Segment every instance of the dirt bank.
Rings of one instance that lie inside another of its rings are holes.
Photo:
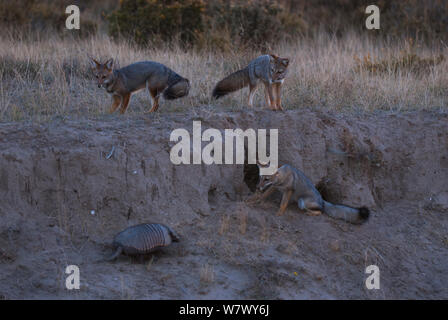
[[[213,113],[201,110],[194,116],[182,114],[159,114],[138,118],[115,117],[102,121],[69,122],[57,121],[47,124],[0,124],[0,297],[8,298],[272,298],[448,298],[448,130],[448,115],[426,113],[359,115],[342,115],[296,110],[279,113],[264,111]],[[313,217],[300,214],[292,204],[283,217],[274,216],[280,200],[275,196],[263,205],[251,206],[244,203],[256,178],[253,168],[241,165],[172,165],[168,152],[175,143],[169,141],[171,131],[179,127],[192,131],[192,120],[202,120],[202,130],[209,128],[279,128],[279,163],[288,163],[302,169],[319,187],[328,200],[353,206],[366,205],[373,210],[370,219],[365,225],[355,226],[323,216]],[[181,241],[147,258],[144,264],[124,256],[114,263],[97,261],[112,252],[107,245],[115,234],[127,226],[147,221],[161,222],[169,225],[181,235]],[[78,265],[81,273],[81,290],[65,290],[65,267],[72,264]],[[377,264],[381,272],[381,289],[369,291],[365,287],[365,266]]]

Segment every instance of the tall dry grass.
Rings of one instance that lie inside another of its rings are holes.
[[[191,81],[191,89],[189,97],[173,101],[164,101],[158,112],[164,113],[181,111],[188,112],[196,108],[204,108],[212,110],[244,110],[247,94],[247,88],[217,101],[212,100],[210,96],[214,85],[226,75],[246,65],[250,60],[263,52],[253,52],[249,50],[220,53],[215,50],[187,51],[177,48],[141,48],[125,42],[116,43],[104,35],[81,40],[60,39],[56,36],[39,40],[27,40],[5,35],[0,38],[0,121],[46,121],[56,117],[71,118],[101,118],[106,116],[110,100],[105,90],[96,87],[90,73],[87,54],[103,59],[114,57],[121,67],[140,60],[153,60],[163,63]],[[319,108],[343,111],[405,110],[424,109],[446,110],[448,98],[448,48],[442,45],[420,46],[405,39],[390,44],[385,40],[375,40],[352,33],[336,39],[322,32],[312,39],[279,44],[270,51],[291,58],[289,74],[283,90],[283,100],[285,109],[310,108]],[[141,91],[133,96],[126,117],[146,112],[149,107],[148,92]],[[263,90],[258,90],[256,108],[264,108]],[[418,58],[406,62],[410,54]],[[441,54],[447,58],[442,60],[438,58]],[[404,59],[404,64],[395,63]],[[414,64],[408,67],[405,63]]]

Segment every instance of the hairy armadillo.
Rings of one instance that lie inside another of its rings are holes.
[[[178,242],[179,238],[173,230],[167,226],[162,224],[145,223],[127,228],[116,235],[113,242],[113,246],[117,248],[116,252],[109,258],[106,260],[114,260],[122,253],[129,255],[136,255],[147,254],[160,247],[168,246],[173,242]]]

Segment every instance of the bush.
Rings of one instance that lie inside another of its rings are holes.
[[[376,1],[366,0],[277,0],[283,3],[290,11],[303,16],[309,26],[310,30],[321,28],[325,31],[340,36],[345,32],[349,30],[355,30],[365,35],[392,38],[411,37],[420,40],[425,40],[442,39],[448,42],[448,34],[447,30],[448,18],[448,1],[444,0],[378,0]],[[365,27],[365,22],[367,15],[365,12],[366,7],[372,4],[378,5],[380,12],[380,30],[367,31]]]
[[[120,36],[133,39],[138,44],[145,45],[149,43],[164,42],[171,42],[174,40],[179,40],[185,44],[195,43],[195,37],[199,35],[203,32],[204,28],[202,20],[202,13],[205,7],[204,3],[200,0],[179,0],[175,1],[165,0],[125,0],[120,2],[120,7],[108,16],[110,34],[115,38]]]
[[[151,43],[180,41],[182,45],[187,46],[195,45],[215,47],[219,49],[242,44],[249,44],[255,47],[264,46],[273,42],[292,38],[304,29],[304,22],[295,15],[290,14],[281,6],[273,1],[266,0],[262,1],[210,1],[206,3],[201,0],[124,0],[120,2],[120,7],[108,16],[110,34],[115,37],[124,37],[133,39],[136,43],[145,45]]]
[[[240,47],[248,43],[250,47],[261,48],[269,47],[272,44],[286,39],[290,41],[305,31],[305,23],[296,15],[290,14],[284,7],[273,1],[264,0],[266,1],[241,1],[235,2],[219,1],[211,2],[207,9],[207,20],[209,33],[207,37],[216,43],[220,40],[227,39],[227,45]],[[227,36],[222,34],[227,32]]]

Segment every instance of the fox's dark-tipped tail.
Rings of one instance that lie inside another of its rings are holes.
[[[167,87],[163,93],[164,98],[168,100],[171,100],[183,97],[188,95],[190,88],[190,84],[188,79],[184,78],[183,78],[179,76],[174,82]]]
[[[214,89],[212,94],[213,98],[217,99],[229,93],[239,90],[248,85],[250,81],[248,68],[247,67],[243,69],[235,72],[218,82]]]
[[[333,204],[324,200],[324,205],[323,212],[332,217],[337,219],[341,219],[347,222],[355,224],[359,224],[363,223],[368,220],[370,213],[369,209],[365,207],[355,208],[343,205]]]
[[[359,217],[363,222],[367,220],[368,220],[369,216],[370,216],[370,212],[368,208],[366,207],[362,207],[358,208],[359,212],[358,211]]]

